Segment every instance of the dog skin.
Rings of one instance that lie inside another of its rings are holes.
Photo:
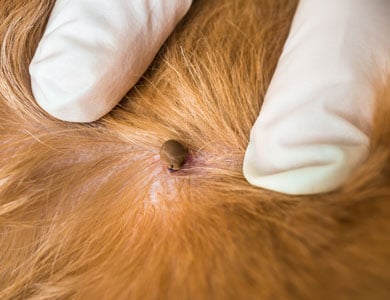
[[[36,104],[31,92],[28,68],[53,4],[53,0],[0,0],[0,299],[388,299],[390,295],[390,164],[390,91],[379,91],[368,160],[362,164],[343,186],[333,193],[308,196],[288,196],[250,186],[242,176],[242,162],[250,130],[257,116],[287,35],[297,2],[293,0],[198,0],[169,39],[144,77],[113,111],[99,121],[89,124],[65,123],[49,117]],[[192,154],[183,168],[170,173],[158,154],[163,143],[169,139],[181,140]]]

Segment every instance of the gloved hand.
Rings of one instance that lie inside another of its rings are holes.
[[[290,32],[259,116],[253,127],[243,166],[244,175],[249,182],[256,186],[288,194],[307,194],[328,192],[340,187],[357,166],[367,159],[374,104],[378,87],[383,86],[389,75],[390,51],[390,0],[301,0]]]
[[[285,193],[296,194],[306,194],[330,191],[340,186],[350,174],[367,156],[373,106],[378,82],[383,82],[389,69],[389,2],[385,0],[301,0],[293,25],[268,92],[260,115],[253,128],[244,163],[244,174],[249,182],[257,186]],[[142,75],[169,34],[191,5],[191,0],[176,0],[170,1],[156,0],[118,1],[90,0],[57,0],[45,33],[30,66],[33,92],[38,103],[53,116],[66,121],[87,122],[96,120],[111,110]]]
[[[39,44],[30,66],[33,93],[38,104],[46,111],[53,116],[64,121],[81,122],[95,121],[110,111],[123,97],[132,86],[136,83],[146,70],[162,45],[181,18],[185,15],[193,0],[117,0],[113,1],[101,0],[57,0],[48,22],[45,32]]]

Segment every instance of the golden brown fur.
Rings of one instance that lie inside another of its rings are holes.
[[[49,117],[36,106],[30,91],[28,67],[54,0],[0,0],[0,299],[390,299],[390,177],[389,160],[390,138],[390,94],[379,96],[370,157],[340,190],[330,194],[301,197],[286,196],[252,187],[243,179],[241,167],[250,129],[259,111],[261,103],[286,37],[296,4],[295,0],[200,0],[195,2],[189,13],[166,44],[146,75],[113,112],[98,122],[83,125],[60,122]],[[170,175],[157,158],[161,143],[170,138],[182,140],[190,147],[191,159],[183,169]]]

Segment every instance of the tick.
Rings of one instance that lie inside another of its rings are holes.
[[[165,142],[164,142],[160,150],[160,158],[167,167],[168,169],[172,171],[176,171],[180,169],[185,162],[188,155],[188,148],[183,145],[183,144],[176,140],[169,140]]]

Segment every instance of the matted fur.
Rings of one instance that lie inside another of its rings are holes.
[[[69,124],[49,118],[35,103],[30,90],[28,67],[54,0],[0,0],[1,71],[0,80],[0,299],[390,299],[390,187],[389,172],[390,126],[390,95],[378,98],[370,157],[340,190],[329,194],[303,197],[282,195],[250,186],[243,178],[241,168],[250,129],[258,114],[265,93],[287,34],[296,4],[295,0],[200,0],[195,2],[189,13],[166,44],[145,76],[115,110],[101,120],[91,124]],[[171,138],[180,139],[190,147],[191,158],[183,170],[172,175],[164,169],[158,157],[159,148],[164,141]]]

